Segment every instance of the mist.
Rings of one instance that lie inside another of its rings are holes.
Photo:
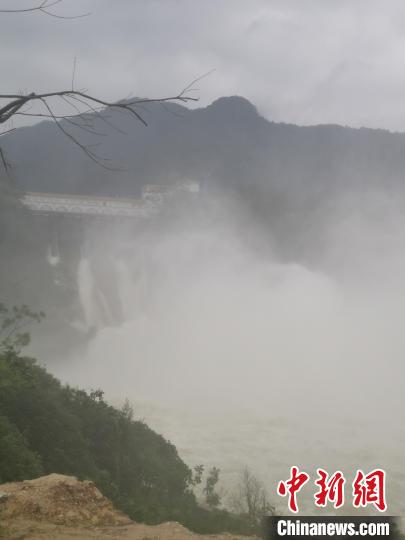
[[[275,486],[294,462],[313,471],[317,466],[343,468],[350,476],[356,467],[385,467],[393,487],[389,494],[393,511],[401,513],[396,491],[404,488],[402,476],[405,441],[399,414],[403,406],[404,292],[404,258],[401,248],[404,238],[404,217],[395,198],[378,192],[348,200],[341,198],[323,224],[324,242],[316,248],[307,244],[312,256],[295,261],[283,259],[269,231],[258,218],[224,197],[203,198],[197,217],[185,208],[173,218],[164,217],[153,229],[135,235],[123,226],[109,232],[92,231],[86,244],[91,246],[77,273],[82,304],[88,324],[98,325],[85,350],[51,368],[66,381],[89,388],[102,388],[110,401],[121,405],[126,397],[134,406],[136,415],[171,439],[190,466],[201,462],[222,466],[224,490],[231,485],[241,467],[248,465],[265,479],[274,503],[283,507],[283,502],[275,494]],[[108,311],[100,284],[100,275],[113,276],[122,307],[122,321],[117,325],[101,324]],[[313,509],[308,495],[306,504]]]
[[[287,499],[276,494],[279,481],[287,479],[294,464],[312,476],[298,496],[300,513],[377,514],[371,500],[365,508],[354,508],[349,492],[356,470],[385,469],[388,514],[405,517],[405,443],[404,412],[405,290],[405,72],[399,68],[405,52],[403,2],[392,0],[388,8],[376,0],[349,2],[259,0],[206,2],[121,0],[120,7],[105,0],[22,2],[18,9],[11,0],[0,0],[4,47],[0,115],[0,374],[8,373],[0,403],[0,446],[6,442],[0,465],[0,484],[55,472],[90,480],[123,512],[138,523],[174,520],[198,533],[206,531],[253,532],[253,513],[232,507],[231,498],[245,466],[266,487],[270,504],[282,515],[290,512]],[[346,476],[346,503],[341,509],[315,507],[313,481],[320,466],[330,474],[341,470]],[[212,466],[221,469],[218,486],[211,476],[214,497],[209,500],[207,487]],[[199,487],[191,475],[201,463],[205,470]],[[32,381],[20,376],[21,364]]]

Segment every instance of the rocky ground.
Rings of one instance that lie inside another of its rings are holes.
[[[193,533],[177,523],[164,523],[157,526],[151,526],[135,523],[126,516],[116,510],[91,482],[80,482],[74,477],[52,474],[33,480],[0,485],[0,538],[12,540],[131,540],[249,540],[245,537],[229,534],[210,535],[206,536]]]

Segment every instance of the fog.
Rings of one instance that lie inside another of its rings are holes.
[[[102,388],[109,403],[120,406],[128,399],[136,416],[175,444],[181,457],[189,465],[220,466],[224,506],[241,469],[247,465],[266,484],[272,504],[284,512],[287,502],[276,494],[277,484],[294,464],[312,474],[319,467],[344,471],[350,484],[357,467],[367,471],[380,467],[387,471],[389,514],[405,515],[405,453],[403,368],[405,345],[405,201],[403,183],[405,164],[404,70],[398,69],[405,51],[403,2],[392,0],[388,8],[376,0],[349,2],[257,0],[251,2],[121,1],[119,9],[107,0],[51,3],[53,17],[42,13],[12,13],[15,1],[3,0],[2,31],[4,93],[15,95],[84,88],[88,94],[112,103],[135,96],[158,98],[185,92],[200,102],[155,103],[138,109],[148,128],[114,106],[94,115],[87,110],[82,128],[69,119],[79,111],[57,98],[44,108],[15,109],[4,128],[1,156],[6,174],[0,175],[0,282],[3,302],[47,312],[47,321],[32,330],[33,342],[28,352],[62,381],[87,390]],[[33,215],[20,208],[15,190],[66,194],[77,196],[140,197],[148,183],[166,189],[183,179],[201,182],[201,195],[191,202],[178,199],[149,221],[118,223],[74,215]],[[309,515],[315,511],[310,485],[300,493],[300,509]],[[90,148],[96,148],[102,167],[88,157]],[[25,0],[19,10],[33,3]]]
[[[89,388],[103,388],[110,402],[121,403],[127,397],[135,407],[135,414],[171,439],[190,466],[200,462],[221,466],[224,490],[229,488],[239,470],[247,464],[266,481],[272,501],[282,509],[285,502],[275,494],[276,485],[294,463],[311,471],[319,466],[345,470],[349,479],[357,468],[383,467],[388,470],[390,491],[388,498],[393,514],[404,509],[396,496],[405,487],[403,474],[405,441],[401,417],[403,404],[404,296],[404,217],[397,199],[378,193],[338,201],[323,225],[325,242],[315,249],[317,256],[303,260],[283,260],[269,230],[235,203],[203,200],[197,218],[184,209],[176,218],[167,218],[139,235],[121,226],[109,233],[91,231],[87,244],[91,246],[78,268],[79,289],[87,323],[98,327],[85,350],[52,369],[65,380]],[[123,306],[123,322],[114,326],[100,323],[106,318],[108,300],[98,281],[101,275],[110,276]],[[307,510],[314,511],[309,492],[303,495]]]
[[[405,78],[401,67],[405,45],[403,37],[404,3],[399,0],[392,0],[386,5],[376,0],[340,1],[310,0],[305,3],[294,0],[221,0],[217,2],[190,2],[186,0],[120,1],[120,10],[109,0],[82,0],[78,2],[64,2],[54,11],[67,16],[90,12],[92,16],[66,21],[45,17],[10,15],[3,27],[3,42],[9,53],[3,57],[3,78],[9,89],[48,90],[70,87],[73,59],[77,56],[77,86],[112,102],[130,93],[154,97],[174,94],[197,77],[214,69],[215,73],[198,83],[200,98],[205,104],[224,94],[242,94],[257,104],[262,114],[270,119],[301,124],[336,123],[360,127],[364,125],[403,131],[405,127],[403,101]],[[2,5],[11,8],[16,4],[11,0],[3,0]],[[31,6],[30,0],[20,0],[19,6]],[[25,43],[30,43],[30,55]]]

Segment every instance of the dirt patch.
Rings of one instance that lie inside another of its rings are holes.
[[[134,523],[126,516],[114,509],[112,505],[100,492],[91,481],[82,482],[73,477],[53,474],[33,480],[0,485],[0,539],[15,540],[248,540],[248,538],[231,534],[207,535],[200,535],[193,533],[178,523],[173,522],[152,526]]]
[[[0,485],[0,492],[6,494],[0,505],[1,517],[5,520],[16,518],[23,518],[36,521],[45,521],[50,524],[65,525],[121,525],[130,523],[129,518],[115,510],[111,503],[104,497],[92,482],[87,481],[81,482],[72,477],[54,474],[32,480]]]

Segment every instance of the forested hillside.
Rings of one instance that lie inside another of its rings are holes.
[[[224,510],[210,511],[199,506],[193,491],[196,478],[192,471],[180,458],[175,447],[141,421],[134,419],[132,410],[128,405],[119,410],[107,404],[103,399],[102,390],[88,392],[62,385],[32,359],[22,357],[9,349],[0,355],[0,483],[28,479],[51,473],[60,473],[92,480],[115,505],[134,520],[150,523],[159,523],[169,520],[177,521],[198,532],[214,532],[228,530],[251,533],[251,523]]]

